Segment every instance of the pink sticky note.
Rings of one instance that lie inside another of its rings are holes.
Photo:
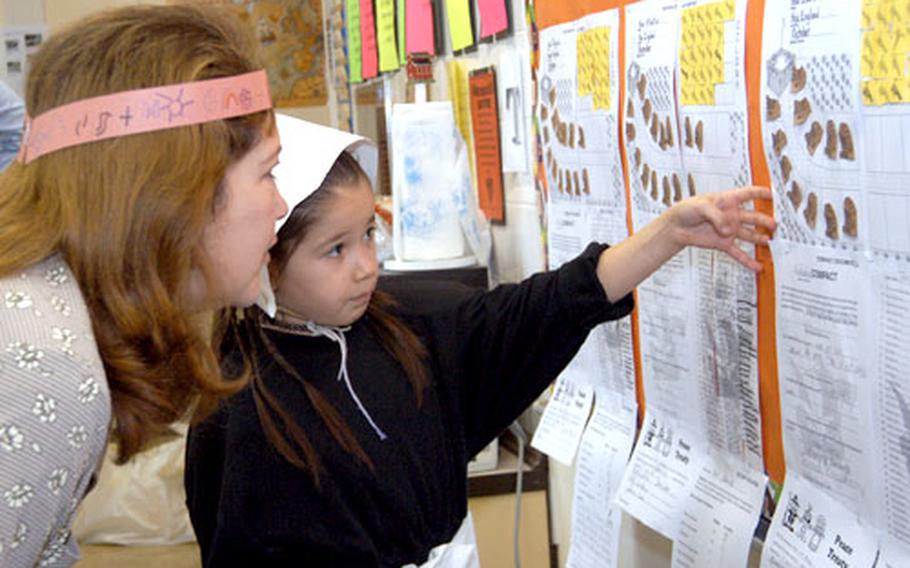
[[[377,76],[378,72],[378,61],[375,25],[372,0],[359,0],[360,10],[361,45],[362,63],[362,75],[363,79],[367,79]]]
[[[481,38],[485,38],[508,29],[508,19],[506,11],[506,5],[504,0],[477,0],[480,16],[480,34]]]
[[[434,37],[433,14],[430,0],[406,0],[406,20],[405,24],[406,42],[406,50],[408,54],[421,52],[435,55],[434,46]]]

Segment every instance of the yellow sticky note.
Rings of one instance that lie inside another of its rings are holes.
[[[578,83],[577,89],[579,96],[593,95],[592,101],[594,108],[610,109],[610,70],[609,63],[610,51],[609,47],[610,37],[610,27],[601,27],[584,31],[578,34],[576,39],[577,55]]]
[[[474,44],[473,29],[470,11],[470,5],[469,0],[445,0],[445,6],[448,18],[448,22],[452,46],[453,51],[461,50]]]
[[[886,53],[880,55],[877,62],[874,75],[877,78],[888,78],[894,76],[893,59],[890,54]]]
[[[871,30],[863,33],[862,40],[862,52],[871,54],[874,49],[873,45],[875,30]]]
[[[891,81],[884,79],[879,79],[874,82],[873,95],[877,105],[887,104],[890,100],[892,96]]]
[[[891,88],[893,95],[893,102],[896,104],[902,104],[907,103],[910,98],[910,92],[907,87],[907,81],[904,79],[897,79],[892,81]]]
[[[893,50],[897,52],[905,52],[910,51],[910,34],[905,26],[895,26],[895,27],[892,33],[893,41]]]
[[[893,1],[883,1],[878,3],[878,13],[877,17],[879,25],[886,27],[898,19],[898,13],[896,5]]]
[[[394,0],[376,0],[376,22],[379,72],[397,70],[400,66],[396,36],[395,5]]]
[[[902,79],[905,74],[905,55],[901,53],[892,53],[887,55],[888,65],[889,77],[895,79]]]
[[[861,90],[863,99],[863,104],[866,106],[874,106],[874,99],[872,93],[872,81],[867,80],[862,82]]]
[[[861,22],[861,28],[866,29],[872,27],[873,23],[876,19],[878,10],[877,6],[865,4],[862,9]]]

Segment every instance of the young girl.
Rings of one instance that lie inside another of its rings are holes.
[[[189,507],[206,566],[253,565],[393,567],[424,562],[433,548],[452,539],[467,515],[467,462],[521,413],[569,363],[594,325],[627,315],[632,309],[631,289],[684,247],[692,244],[725,250],[752,270],[759,266],[733,243],[737,238],[754,243],[768,242],[756,228],[774,229],[771,218],[741,208],[745,202],[770,196],[766,189],[748,188],[685,200],[616,248],[592,243],[580,256],[557,270],[485,292],[442,283],[428,285],[389,280],[377,291],[378,269],[374,242],[373,197],[368,178],[350,155],[342,152],[314,192],[277,173],[279,188],[295,205],[272,250],[270,267],[278,308],[274,319],[254,307],[232,321],[225,338],[226,365],[239,370],[243,352],[252,355],[252,385],[225,402],[213,416],[191,430],[186,477]],[[290,130],[307,127],[279,118],[283,164],[310,155],[296,140],[325,140],[325,135],[289,135]]]
[[[25,95],[29,122],[20,156],[0,178],[0,495],[0,567],[69,566],[79,558],[75,541],[69,537],[71,524],[110,436],[124,461],[168,431],[168,425],[186,415],[194,401],[205,402],[239,387],[224,381],[208,336],[195,315],[199,310],[254,303],[259,291],[259,275],[274,239],[274,221],[287,211],[270,175],[279,147],[265,75],[255,58],[255,43],[240,24],[217,10],[172,6],[145,6],[106,12],[53,35],[33,59]]]

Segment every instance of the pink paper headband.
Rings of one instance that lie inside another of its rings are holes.
[[[33,119],[27,118],[18,160],[26,164],[41,156],[63,148],[110,138],[206,122],[250,114],[271,108],[272,104],[266,71],[260,70],[235,76],[127,91],[75,101],[45,112]]]

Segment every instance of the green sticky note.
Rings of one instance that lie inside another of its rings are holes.
[[[405,0],[397,0],[396,14],[397,22],[398,55],[399,60],[402,65],[405,64],[406,60],[405,23],[405,16],[406,12],[405,5]]]
[[[395,0],[376,0],[376,20],[379,66],[379,71],[383,72],[397,70],[399,66],[398,50],[396,40]]]
[[[453,52],[461,50],[474,44],[473,31],[470,8],[470,0],[447,0],[445,1]]]
[[[362,52],[360,26],[360,15],[359,0],[346,0],[345,4],[346,12],[346,25],[349,71],[349,78],[351,83],[358,83],[362,82]]]

